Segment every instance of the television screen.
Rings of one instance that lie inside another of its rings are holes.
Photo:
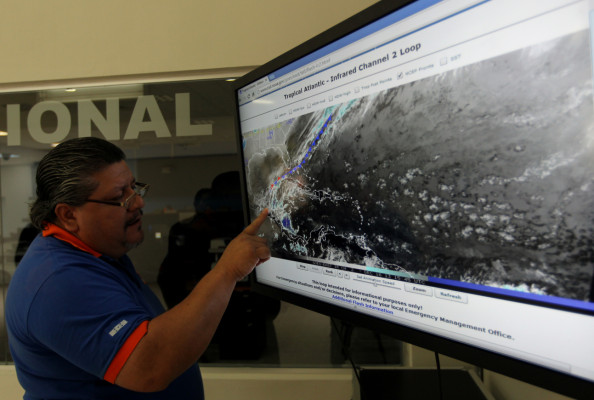
[[[594,387],[594,114],[590,17],[593,7],[589,1],[561,0],[445,1],[423,0],[410,3],[381,2],[241,78],[235,85],[247,205],[252,219],[265,207],[271,213],[261,232],[269,239],[273,257],[255,270],[256,287],[321,312],[356,318],[410,341],[561,392],[579,394]]]

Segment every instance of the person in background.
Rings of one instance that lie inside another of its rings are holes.
[[[232,238],[242,231],[244,219],[241,197],[240,175],[238,171],[228,171],[216,175],[209,188],[200,188],[194,196],[194,216],[176,223],[170,229],[168,239],[168,251],[160,266],[157,280],[167,307],[172,308],[189,295],[197,282],[209,271]],[[273,321],[280,310],[280,301],[252,291],[250,283],[247,279],[238,283],[209,347],[200,359],[201,363],[231,360],[262,360],[262,362],[274,362],[278,360],[278,349]]]
[[[197,282],[209,271],[216,260],[216,256],[211,248],[213,240],[218,240],[226,244],[234,237],[242,231],[244,220],[240,190],[240,179],[238,171],[230,171],[219,174],[214,178],[210,187],[199,189],[195,195],[193,203],[195,214],[190,218],[175,223],[170,229],[168,237],[168,251],[160,267],[157,280],[167,307],[171,308],[177,304],[189,294]]]
[[[204,395],[197,361],[213,336],[237,282],[271,256],[265,240],[256,234],[267,217],[266,209],[229,244],[216,265],[177,306],[165,312],[157,298],[139,277],[126,253],[143,242],[142,211],[148,185],[136,181],[120,148],[105,140],[88,137],[69,140],[52,149],[41,161],[37,170],[37,198],[29,212],[33,225],[42,231],[32,243],[19,265],[9,287],[6,302],[6,318],[10,347],[19,381],[25,390],[25,399],[202,399]]]
[[[194,200],[195,213],[193,217],[175,223],[170,229],[168,237],[168,251],[160,266],[157,281],[167,307],[172,308],[189,295],[196,284],[205,274],[209,272],[216,256],[209,251],[212,239],[218,235],[220,225],[214,217],[215,211],[215,206],[212,202],[212,192],[210,188],[202,188],[196,194]],[[241,225],[243,225],[243,216],[241,216]],[[234,232],[234,236],[239,232]]]

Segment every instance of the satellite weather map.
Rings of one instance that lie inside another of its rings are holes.
[[[594,139],[592,113],[593,101],[588,32],[583,32],[507,54],[350,101],[339,103],[242,135],[252,216],[266,206],[270,211],[270,222],[263,227],[274,255],[354,264],[586,301],[589,297],[594,265]]]

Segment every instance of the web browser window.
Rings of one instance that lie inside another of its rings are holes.
[[[594,381],[594,345],[582,336],[594,330],[592,295],[591,225],[594,184],[590,175],[592,164],[592,81],[590,7],[589,1],[500,1],[471,2],[437,1],[418,2],[383,19],[238,90],[238,99],[248,197],[253,218],[263,207],[271,210],[266,234],[273,244],[273,260],[256,270],[260,282],[575,375]],[[533,336],[533,326],[547,327]],[[557,341],[560,336],[576,340]]]

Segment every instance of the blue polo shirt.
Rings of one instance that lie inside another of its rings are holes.
[[[10,348],[19,381],[25,390],[24,399],[204,399],[201,376],[197,364],[178,377],[165,391],[152,393],[137,393],[112,384],[129,356],[146,332],[149,321],[165,311],[160,301],[137,274],[129,258],[125,256],[117,260],[98,254],[64,230],[52,225],[49,231],[34,240],[18,267],[8,289],[5,308]]]

